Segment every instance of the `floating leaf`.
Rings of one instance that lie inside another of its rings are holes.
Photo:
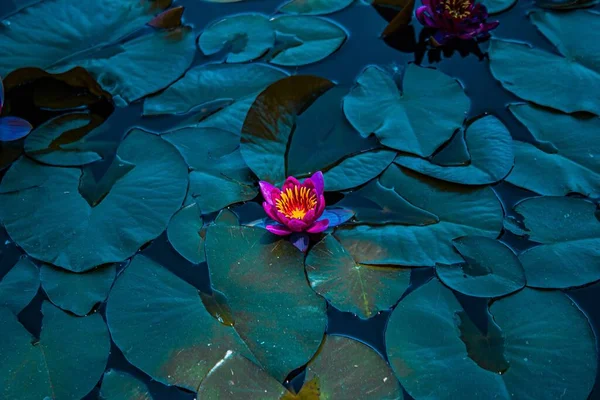
[[[494,302],[491,307],[486,335],[478,329],[451,291],[434,279],[413,292],[401,301],[390,317],[386,333],[387,354],[396,375],[407,392],[415,398],[454,399],[458,398],[489,399],[492,394],[498,399],[524,399],[559,398],[567,392],[570,399],[587,399],[595,380],[597,367],[595,339],[587,318],[567,296],[560,292],[548,292],[526,289]]]
[[[600,195],[600,137],[596,134],[600,129],[600,118],[596,117],[574,116],[553,112],[527,104],[512,104],[509,109],[517,119],[527,127],[538,143],[532,144],[514,140],[515,167],[505,180],[515,185],[545,195],[561,196],[574,191],[589,196]]]
[[[402,154],[397,157],[395,163],[428,176],[447,181],[470,185],[481,185],[494,183],[503,179],[510,171],[513,165],[514,157],[511,145],[512,139],[509,131],[500,120],[493,116],[485,116],[472,123],[464,133],[460,132],[459,135],[464,135],[470,156],[469,164],[453,167],[436,165],[433,161],[420,158],[415,156]]]
[[[187,187],[187,167],[175,148],[155,135],[133,130],[122,142],[118,151],[119,158],[136,166],[131,171],[114,183],[100,203],[91,207],[79,192],[81,170],[76,168],[64,168],[43,166],[23,157],[16,162],[6,174],[0,185],[0,217],[10,237],[32,257],[75,272],[82,272],[103,264],[121,261],[131,256],[144,244],[164,231],[170,218],[181,206]]]
[[[529,14],[531,21],[540,31],[559,51],[560,55],[542,50],[526,44],[495,39],[491,41],[489,52],[491,72],[507,90],[524,99],[568,113],[584,111],[600,115],[600,69],[597,56],[600,52],[600,46],[593,33],[586,33],[580,29],[595,26],[600,22],[600,14],[594,11],[580,10],[567,13],[553,13],[542,11],[534,11]],[[544,64],[544,68],[537,68]]]
[[[324,175],[325,186],[327,191],[339,191],[353,188],[362,184],[376,177],[390,165],[396,156],[396,152],[385,150],[376,150],[368,152],[362,153],[344,160],[339,164],[326,171]]]
[[[341,244],[333,236],[328,235],[313,247],[306,259],[305,264],[307,276],[313,289],[319,294],[327,299],[333,306],[342,311],[351,312],[365,319],[374,316],[377,312],[391,308],[400,298],[410,284],[410,270],[397,268],[383,267],[378,267],[357,263]]]
[[[492,15],[500,13],[505,11],[511,8],[515,3],[516,5],[517,0],[482,0],[482,4],[486,6],[488,13]]]
[[[207,312],[196,289],[150,259],[139,255],[134,258],[129,266],[118,278],[109,296],[106,312],[107,321],[113,340],[129,362],[159,382],[168,385],[175,385],[195,391],[208,372],[229,350],[236,351],[253,359],[252,354],[238,336],[235,330],[220,323]]]
[[[240,224],[238,216],[232,211],[229,209],[224,209],[219,212],[219,213],[217,217],[215,218],[214,223],[217,224],[228,226],[239,226]],[[250,203],[246,203],[244,204],[248,204]]]
[[[290,0],[279,8],[279,11],[283,13],[309,15],[321,15],[333,13],[341,10],[351,5],[354,0]]]
[[[308,287],[303,267],[303,255],[287,241],[259,228],[214,225],[208,229],[206,241],[206,254],[213,286],[225,295],[232,311],[236,331],[242,336],[263,367],[278,380],[282,381],[293,370],[305,364],[316,352],[322,340],[326,326],[325,301]]]
[[[528,286],[543,288],[565,288],[584,285],[600,279],[600,222],[595,215],[597,207],[592,203],[582,199],[563,197],[538,197],[524,200],[515,207],[515,211],[524,218],[523,222],[530,240],[541,244],[519,254],[519,259],[524,267]]]
[[[578,8],[582,8],[591,7],[598,4],[598,0],[536,0],[535,4],[539,7],[555,10],[566,10]]]
[[[184,6],[179,6],[164,11],[158,15],[148,22],[148,25],[155,28],[164,29],[173,29],[182,26],[182,17],[184,10]]]
[[[153,398],[145,384],[140,381],[129,374],[118,370],[110,369],[104,375],[102,382],[100,393],[100,399],[105,400],[152,400]]]
[[[436,269],[437,275],[444,284],[457,291],[466,295],[477,297],[499,297],[516,291],[524,287],[526,282],[523,268],[516,255],[506,246],[500,242],[486,237],[467,236],[453,240],[454,247],[464,259],[464,262],[453,265],[437,264]]]
[[[171,143],[180,151],[190,168],[189,178],[190,186],[188,193],[188,198],[197,204],[202,214],[217,211],[231,204],[253,199],[258,192],[254,176],[242,158],[239,148],[239,138],[237,134],[212,128],[202,128],[190,127],[171,132],[162,136],[167,141]]]
[[[451,241],[457,237],[470,235],[497,238],[502,228],[503,210],[495,194],[489,187],[472,189],[466,187],[425,178],[392,164],[380,178],[380,182],[384,187],[393,188],[397,194],[416,207],[435,215],[439,222],[421,226],[412,226],[392,225],[378,226],[360,225],[355,227],[338,229],[334,234],[357,263],[373,265],[432,266],[438,263],[450,264],[463,261],[453,249]]]
[[[52,306],[48,301],[42,304],[43,322],[41,335],[38,342],[19,322],[16,317],[6,308],[0,308],[0,323],[3,328],[3,339],[0,343],[0,397],[4,399],[34,400],[45,399],[80,399],[92,390],[101,377],[107,363],[110,347],[110,337],[106,326],[101,316],[97,314],[83,318],[73,317]]]
[[[269,62],[276,65],[289,66],[301,66],[321,61],[333,53],[341,47],[347,38],[346,32],[342,28],[330,21],[321,18],[306,16],[280,16],[271,20],[271,25],[276,32],[278,36],[288,37],[293,38],[296,42],[285,45],[275,51],[270,58]]]
[[[199,46],[203,53],[207,55],[212,55],[224,49],[228,49],[228,55],[226,61],[230,63],[245,62],[259,58],[263,55],[274,45],[275,39],[275,33],[266,16],[259,14],[242,14],[240,15],[230,16],[211,25],[206,28],[199,38]]]
[[[167,232],[168,240],[179,254],[190,262],[196,264],[200,263],[205,261],[204,246],[204,233],[202,232],[203,222],[198,206],[194,203],[187,206],[178,211],[172,218],[168,225]]]
[[[82,316],[88,314],[97,303],[103,302],[106,298],[116,276],[116,266],[113,264],[105,267],[100,267],[85,273],[74,273],[47,265],[42,266],[40,275],[43,289],[52,303],[66,311],[69,311],[77,315]]]
[[[0,308],[5,307],[16,315],[22,311],[31,301],[35,297],[40,285],[40,274],[38,269],[28,258],[21,258],[0,281]]]
[[[235,322],[233,319],[233,314],[230,308],[226,297],[222,293],[217,290],[213,289],[212,294],[210,295],[201,292],[200,295],[203,303],[209,313],[216,319],[223,324],[229,326],[234,326]]]
[[[369,66],[357,78],[356,85],[344,100],[344,111],[351,124],[365,137],[374,133],[382,144],[403,151],[426,157],[432,154],[440,145],[449,140],[455,130],[460,128],[470,105],[470,101],[457,81],[437,70],[421,67],[410,63],[405,69],[401,92],[391,76],[378,67]]]

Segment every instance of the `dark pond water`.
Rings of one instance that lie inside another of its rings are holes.
[[[322,61],[313,64],[288,69],[292,74],[321,76],[349,89],[366,65],[374,64],[392,71],[403,68],[408,61],[434,67],[459,80],[472,102],[467,119],[486,113],[495,114],[506,126],[515,140],[533,142],[530,132],[507,110],[507,104],[520,100],[492,77],[486,56],[488,44],[468,45],[450,52],[435,51],[415,42],[422,29],[415,19],[411,27],[383,40],[379,35],[387,24],[385,11],[378,12],[372,7],[354,5],[336,13],[326,16],[347,30],[348,40],[340,49]],[[367,321],[327,305],[327,333],[348,336],[359,340],[371,346],[386,358],[385,340],[384,335],[390,312],[384,310]],[[119,142],[129,129],[136,127],[158,132],[167,130],[175,126],[188,116],[167,116],[141,118],[142,104],[138,101],[124,108],[113,108],[108,103],[95,106],[99,114],[111,115],[104,123],[107,128],[104,133],[107,141]],[[272,15],[282,0],[249,0],[236,3],[221,4],[192,0],[176,0],[175,5],[185,6],[184,21],[195,28],[196,34],[212,22],[235,13],[256,12]],[[177,253],[164,234],[143,247],[140,251],[201,291],[209,293],[211,289],[208,266],[205,262],[195,266]],[[493,17],[501,22],[494,34],[499,37],[523,41],[550,52],[555,52],[554,48],[528,20],[526,13],[534,7],[533,2],[521,0],[511,9]],[[107,368],[116,368],[130,373],[145,383],[155,399],[193,399],[197,394],[174,387],[168,387],[155,381],[127,362],[119,349],[113,342]],[[568,291],[568,296],[574,300],[587,316],[596,333],[600,327],[600,283],[592,284]],[[34,299],[18,316],[19,322],[36,337],[40,334],[42,321],[41,303],[48,298],[40,288]],[[518,202],[535,194],[502,181],[493,186],[507,214],[514,214],[512,209]],[[0,277],[4,276],[24,253],[9,237],[5,231],[0,229]],[[49,118],[39,114],[40,110],[29,106],[31,94],[25,90],[12,95],[13,111],[36,125]],[[459,300],[474,321],[485,329],[487,302],[460,295]],[[517,252],[532,247],[529,242],[505,230],[499,239]],[[412,269],[410,291],[435,276],[433,268]],[[236,208],[240,218],[249,221],[262,217],[260,208],[246,205]],[[224,51],[207,57],[197,51],[193,66],[224,60]],[[115,157],[109,152],[104,159],[93,166],[93,174],[101,178]],[[0,0],[0,16],[9,15],[13,10],[11,1]],[[289,385],[299,388],[302,384],[303,374],[292,373]],[[600,386],[597,382],[589,398],[600,399]],[[96,309],[105,319],[106,305],[100,304]],[[85,399],[98,398],[99,385]],[[0,148],[0,160],[7,156],[9,148]],[[327,200],[336,201],[343,196],[331,195]],[[578,337],[564,337],[565,341],[578,341]],[[258,205],[262,201],[259,197],[254,200]],[[127,263],[122,263],[118,268],[123,269]],[[0,172],[0,179],[5,174],[5,170]],[[406,392],[404,398],[411,398]]]

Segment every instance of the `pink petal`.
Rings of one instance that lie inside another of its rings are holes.
[[[4,102],[4,88],[1,77],[0,78],[0,111],[1,113]]]
[[[4,117],[0,119],[0,142],[5,141],[12,141],[20,139],[26,136],[30,133],[33,128],[31,124],[25,120],[17,117]]]
[[[301,220],[297,219],[290,219],[290,220],[287,225],[289,229],[295,232],[300,232],[305,231],[309,224]]]
[[[277,209],[273,205],[266,203],[268,202],[263,202],[263,208],[267,214],[270,218],[276,221],[279,221]]]
[[[280,193],[279,189],[274,186],[271,184],[265,181],[260,181],[259,184],[260,189],[263,197],[265,201],[269,204],[273,205],[274,201],[273,196],[278,194]]]
[[[310,225],[310,224],[316,220],[316,216],[315,211],[314,209],[310,209],[303,218],[302,221],[303,221]]]
[[[317,204],[315,214],[315,216],[317,219],[322,215],[326,205],[325,200],[323,195],[320,195],[317,200]]]
[[[314,186],[317,196],[321,196],[323,194],[324,190],[324,180],[323,175],[321,171],[317,171],[317,172],[313,174],[310,178],[310,179]]]
[[[296,186],[300,186],[301,185],[300,183],[295,177],[291,176],[287,178],[282,187],[282,191],[284,191],[288,189],[288,188],[292,188]]]
[[[306,232],[311,233],[320,233],[327,229],[329,225],[329,221],[328,219],[324,219],[314,223]]]
[[[292,232],[286,227],[282,225],[266,225],[265,229],[274,234],[280,236],[287,236],[291,234]]]

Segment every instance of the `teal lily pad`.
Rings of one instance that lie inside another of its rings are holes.
[[[153,398],[145,384],[136,378],[129,374],[118,370],[110,369],[104,375],[102,382],[100,393],[100,398],[103,400],[153,400]]]
[[[461,263],[452,265],[436,264],[436,272],[441,281],[452,289],[469,296],[478,297],[499,297],[516,291],[524,287],[526,283],[524,270],[519,260],[512,250],[497,240],[485,237],[467,236],[453,240],[454,247],[465,260]]]
[[[464,133],[460,131],[459,135],[464,134],[466,144],[470,156],[467,165],[451,166],[442,166],[435,163],[436,159],[429,160],[406,154],[402,154],[397,157],[395,162],[400,165],[431,177],[451,182],[472,185],[481,185],[495,183],[506,177],[512,169],[514,161],[514,156],[512,148],[512,139],[509,131],[500,120],[493,116],[485,116],[469,124]]]
[[[181,207],[187,188],[187,166],[175,148],[156,135],[136,130],[129,133],[118,149],[117,157],[136,166],[110,186],[101,201],[92,207],[78,191],[82,173],[80,169],[42,166],[26,158],[21,158],[9,169],[0,185],[0,218],[12,239],[30,255],[35,258],[75,272],[82,272],[103,264],[121,261],[131,256],[145,243],[155,238],[165,230],[172,215]]]
[[[41,267],[40,275],[42,286],[50,301],[65,311],[69,311],[79,316],[83,316],[89,313],[95,305],[105,300],[116,276],[116,264],[99,267],[93,270],[83,273],[74,273],[47,265]]]
[[[461,127],[470,106],[470,102],[459,82],[437,70],[421,67],[410,63],[405,69],[401,91],[392,77],[377,66],[369,66],[358,77],[355,86],[344,100],[343,107],[347,118],[364,138],[374,133],[384,146],[425,157],[430,156],[437,148],[450,139],[454,131]]]
[[[183,208],[174,215],[169,223],[167,230],[167,236],[169,241],[177,252],[183,257],[192,263],[197,264],[205,261],[204,246],[203,220],[197,205],[194,203]]]
[[[415,398],[455,399],[460,398],[489,400],[492,394],[496,399],[557,399],[566,395],[571,399],[587,399],[595,381],[597,365],[597,352],[594,334],[586,317],[564,293],[526,289],[493,302],[489,311],[487,333],[483,333],[474,323],[450,290],[434,279],[410,294],[401,301],[390,317],[385,337],[388,357],[396,375],[407,392]]]
[[[492,15],[500,13],[505,11],[511,8],[515,3],[516,5],[517,0],[483,0],[481,3],[487,7],[488,13]]]
[[[347,34],[341,27],[326,19],[308,16],[280,16],[271,20],[271,25],[276,32],[278,37],[283,44],[269,55],[269,62],[276,65],[287,66],[301,66],[321,61],[339,49],[347,39]]]
[[[0,323],[3,328],[3,339],[0,343],[0,397],[4,399],[35,400],[43,399],[74,400],[80,399],[90,392],[101,378],[107,363],[110,347],[110,337],[105,323],[101,316],[97,314],[82,318],[71,316],[55,307],[48,302],[42,304],[43,321],[42,330],[39,340],[33,337],[18,321],[16,317],[6,308],[0,308]]]
[[[540,244],[521,253],[519,259],[524,267],[528,286],[542,288],[565,288],[584,285],[600,279],[600,222],[596,216],[597,208],[595,204],[582,199],[563,197],[538,197],[524,200],[515,207],[515,211],[523,217],[523,223],[529,240]]]
[[[396,156],[396,152],[387,150],[375,150],[369,152],[361,153],[345,159],[339,164],[334,166],[323,174],[324,178],[326,191],[338,191],[350,189],[359,186],[368,181],[376,177],[390,165]]]
[[[247,62],[261,57],[275,44],[275,33],[267,17],[260,14],[242,14],[227,17],[207,27],[200,36],[198,40],[199,47],[205,55],[211,55],[217,53],[223,49],[227,49],[228,53],[226,61],[230,63]]]
[[[514,140],[515,167],[505,180],[512,184],[543,195],[560,196],[573,192],[581,193],[587,196],[600,196],[600,137],[596,134],[600,129],[600,118],[593,116],[579,116],[563,114],[527,104],[512,104],[508,108],[518,120],[527,127],[537,142],[533,144]]]
[[[437,263],[451,264],[464,261],[453,249],[452,240],[458,237],[471,235],[497,238],[502,230],[503,216],[502,207],[493,190],[488,187],[472,188],[431,179],[392,164],[379,179],[382,186],[393,190],[410,204],[423,210],[426,223],[413,226],[392,224],[381,226],[362,225],[338,228],[335,233],[336,237],[358,263],[374,265],[422,266],[433,266]],[[432,221],[425,213],[433,214],[439,222]]]
[[[307,363],[319,348],[326,328],[326,302],[309,288],[304,271],[303,255],[289,241],[278,237],[261,228],[253,227],[215,225],[208,228],[205,245],[212,285],[227,298],[235,322],[234,326],[267,372],[278,380],[283,381],[289,373]]]
[[[210,370],[229,350],[239,352],[253,360],[253,355],[233,328],[221,323],[207,312],[196,289],[160,265],[139,254],[117,279],[108,299],[106,313],[107,322],[114,342],[121,350],[128,361],[158,382],[168,385],[176,385],[193,391],[197,390],[201,382]]]
[[[290,0],[279,8],[279,11],[283,13],[309,15],[321,15],[333,13],[341,10],[351,5],[355,0]]]
[[[410,284],[410,270],[390,267],[379,267],[357,263],[342,245],[333,236],[328,235],[312,248],[305,261],[306,273],[312,288],[319,294],[327,299],[333,306],[342,311],[353,313],[364,319],[370,318],[380,311],[389,309],[398,301]]]
[[[37,293],[40,285],[40,272],[36,265],[30,260],[22,257],[0,281],[0,307],[6,307],[16,315],[22,311],[31,301]]]
[[[545,51],[527,44],[495,39],[491,41],[489,52],[491,72],[504,88],[521,98],[568,113],[584,111],[600,115],[600,63],[598,57],[600,46],[593,33],[582,32],[582,27],[592,27],[600,24],[600,13],[589,10],[579,10],[567,13],[555,13],[543,11],[534,11],[529,14],[529,18],[538,29],[557,49],[560,54]],[[541,64],[545,68],[538,68]]]
[[[162,138],[174,145],[182,155],[190,168],[189,177],[190,183],[187,204],[194,202],[198,205],[200,212],[204,214],[217,211],[231,204],[253,199],[259,193],[255,178],[242,157],[239,148],[239,136],[232,132],[211,128],[190,127],[174,131],[163,135]]]

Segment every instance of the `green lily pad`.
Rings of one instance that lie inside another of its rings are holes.
[[[538,29],[557,49],[560,54],[551,53],[526,44],[495,39],[491,41],[489,52],[491,72],[507,90],[524,99],[568,113],[584,111],[600,115],[600,62],[598,58],[600,53],[600,45],[593,32],[584,32],[581,28],[597,26],[600,21],[600,15],[597,11],[579,10],[568,13],[554,13],[543,11],[534,11],[529,14],[529,18]],[[544,68],[537,68],[544,64]]]
[[[512,250],[500,242],[487,237],[467,236],[453,240],[454,247],[465,260],[461,263],[452,265],[436,264],[436,271],[441,281],[452,289],[469,296],[478,297],[499,297],[516,291],[524,287],[526,282],[525,275],[523,268],[517,257]]]
[[[0,308],[0,323],[3,328],[3,339],[0,343],[0,356],[3,361],[0,365],[0,397],[4,399],[35,400],[43,399],[70,400],[78,400],[90,392],[101,378],[107,363],[110,347],[110,337],[105,323],[99,313],[84,318],[72,317],[47,302],[42,304],[43,322],[42,331],[39,340],[33,337],[18,321],[16,317],[6,308]]]
[[[131,131],[119,147],[117,155],[123,160],[136,166],[125,175],[116,181],[99,203],[92,207],[79,192],[81,169],[42,166],[26,158],[21,158],[9,169],[0,185],[0,217],[10,237],[32,257],[56,265],[74,272],[82,272],[103,264],[121,261],[131,256],[145,243],[157,237],[166,229],[169,219],[181,207],[187,188],[187,166],[175,148],[156,135],[136,130]]]
[[[318,349],[326,328],[326,302],[309,288],[304,271],[303,254],[288,241],[278,237],[261,228],[252,227],[215,225],[208,228],[205,247],[213,286],[227,298],[235,322],[234,326],[267,372],[278,380],[283,381],[289,373],[307,363]]]
[[[466,145],[470,156],[470,161],[465,165],[452,167],[439,165],[429,160],[406,154],[401,154],[396,158],[395,163],[428,176],[451,182],[472,185],[481,185],[494,183],[500,181],[508,175],[514,163],[514,155],[512,149],[512,139],[509,131],[500,120],[493,116],[486,116],[475,121],[469,125],[464,133]]]
[[[267,17],[260,14],[242,14],[240,15],[230,16],[207,27],[200,36],[198,41],[199,47],[205,55],[212,55],[224,49],[228,50],[226,61],[230,63],[245,62],[259,58],[265,54],[275,43],[275,33]]]
[[[41,267],[40,275],[42,287],[50,300],[57,306],[66,311],[70,311],[76,315],[83,316],[89,313],[96,304],[105,300],[116,276],[116,264],[97,268],[85,273],[74,273],[47,265]]]
[[[351,5],[354,0],[290,0],[279,8],[279,11],[283,13],[309,15],[321,15],[333,13],[341,10]]]
[[[597,207],[592,203],[582,199],[563,197],[538,197],[524,200],[515,207],[515,211],[523,217],[523,222],[530,240],[541,244],[522,252],[518,257],[524,267],[528,286],[543,288],[565,288],[584,285],[600,279],[600,223],[595,214]]]
[[[278,37],[289,38],[294,40],[288,40],[292,43],[282,45],[281,48],[277,48],[270,56],[269,62],[276,65],[289,66],[301,66],[321,61],[336,51],[343,45],[347,38],[346,32],[339,26],[328,20],[320,18],[308,16],[280,16],[271,20],[271,25],[277,33]]]
[[[145,384],[140,381],[129,374],[118,370],[110,369],[104,375],[102,382],[100,394],[100,399],[105,400],[152,400],[153,398]]]
[[[571,399],[587,399],[595,381],[597,365],[595,337],[586,317],[564,293],[526,289],[496,301],[491,305],[487,333],[483,334],[476,326],[449,289],[434,280],[412,292],[400,303],[390,317],[386,333],[387,354],[396,375],[407,392],[415,398],[457,399],[462,398],[488,400],[492,395],[497,399],[552,399],[567,395]]]
[[[254,176],[242,157],[239,148],[239,136],[234,133],[212,128],[202,128],[192,127],[178,130],[163,135],[162,138],[174,145],[180,152],[190,168],[189,178],[190,184],[187,204],[193,200],[198,206],[202,214],[217,211],[231,204],[253,199],[257,195],[258,190]]]
[[[6,307],[16,315],[22,311],[31,301],[36,295],[40,285],[40,274],[38,269],[34,263],[26,258],[21,258],[0,281],[0,308]]]
[[[157,381],[167,385],[175,385],[191,390],[196,391],[207,373],[229,350],[238,352],[252,359],[255,359],[234,329],[219,322],[208,313],[202,303],[198,290],[179,278],[163,267],[143,256],[138,255],[118,278],[109,296],[106,312],[107,321],[113,340],[129,362]]]
[[[587,116],[574,116],[551,111],[527,104],[511,104],[509,109],[517,119],[527,127],[538,143],[532,144],[514,140],[515,167],[505,180],[512,184],[545,195],[561,196],[573,192],[594,196],[600,195],[600,137],[596,134],[600,129],[600,118]]]
[[[169,223],[167,230],[167,236],[169,241],[177,252],[183,257],[192,263],[197,264],[205,261],[203,227],[203,221],[199,210],[197,204],[190,204],[180,210],[174,215]]]
[[[410,284],[410,270],[397,268],[373,266],[357,263],[341,244],[333,236],[328,235],[313,247],[307,257],[305,263],[306,273],[312,288],[320,295],[326,298],[333,306],[342,311],[351,312],[364,319],[370,318],[380,311],[389,309],[398,301]]]
[[[459,82],[437,70],[421,67],[410,63],[405,69],[401,92],[391,76],[375,65],[367,67],[358,77],[355,86],[344,100],[343,107],[347,118],[364,138],[374,133],[384,146],[426,157],[431,155],[437,148],[450,139],[454,131],[461,127],[470,106],[470,102]]]
[[[518,0],[483,0],[481,3],[487,7],[488,13],[492,15],[500,13],[505,11],[512,7]]]
[[[4,76],[15,69],[23,67],[38,67],[51,72],[64,72],[76,66],[80,66],[88,70],[105,90],[127,102],[132,102],[167,86],[177,79],[191,64],[195,54],[194,37],[190,29],[185,28],[174,31],[147,31],[141,35],[129,35],[142,27],[161,11],[159,2],[131,0],[110,0],[99,2],[73,2],[69,0],[56,0],[37,3],[6,18],[3,22],[3,40],[0,46],[0,54],[12,54],[0,60],[0,76]],[[46,20],[53,24],[39,24]],[[170,63],[163,62],[166,55]],[[74,14],[85,17],[73,18]]]
[[[378,226],[364,225],[337,229],[335,235],[357,263],[373,265],[433,266],[437,263],[451,264],[464,261],[454,250],[451,241],[460,236],[483,236],[493,238],[498,237],[502,229],[503,217],[502,207],[493,190],[488,187],[472,188],[431,179],[392,164],[378,180],[383,186],[394,190],[410,204],[436,216],[440,222],[417,226],[391,225]]]

